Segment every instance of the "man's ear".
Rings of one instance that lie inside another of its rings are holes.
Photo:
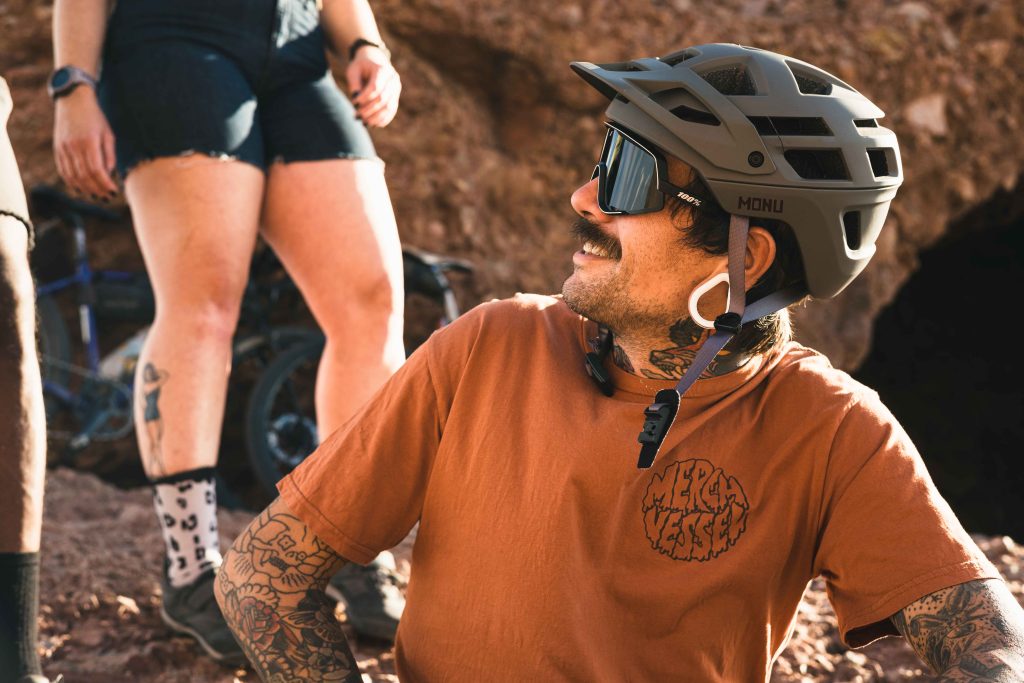
[[[764,228],[757,226],[751,226],[749,230],[745,258],[745,286],[748,291],[764,274],[774,261],[776,254],[776,243],[772,235]]]

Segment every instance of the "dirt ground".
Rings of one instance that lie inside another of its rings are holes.
[[[171,635],[158,618],[160,594],[157,575],[162,547],[147,490],[120,490],[89,474],[61,468],[48,472],[41,586],[41,646],[47,675],[63,674],[67,683],[233,683],[259,680],[251,671],[221,667],[208,659],[190,639]],[[815,581],[805,595],[790,644],[773,668],[772,683],[831,681],[853,682],[934,680],[901,639],[889,638],[857,651],[847,650],[839,640],[834,617],[820,581]],[[1018,599],[1024,601],[1024,550],[1007,538],[976,538],[981,547],[1000,568]],[[366,681],[395,681],[393,656],[386,644],[358,639],[347,631]],[[220,530],[225,547],[250,520],[245,512],[220,511]],[[412,538],[394,550],[401,572],[408,576]],[[337,615],[344,622],[344,610],[339,607]]]

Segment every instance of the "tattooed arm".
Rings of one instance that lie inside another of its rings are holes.
[[[911,604],[891,617],[892,622],[919,655],[946,681],[1008,682],[1024,680],[1024,612],[1001,580],[975,580],[935,592]]]
[[[333,615],[333,604],[324,593],[324,587],[334,572],[346,562],[291,513],[281,499],[277,499],[255,519],[238,538],[226,555],[215,585],[216,597],[227,622],[252,664],[264,681],[278,683],[321,681],[352,683],[362,680],[346,639]]]

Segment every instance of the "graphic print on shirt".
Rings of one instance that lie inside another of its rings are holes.
[[[737,480],[705,459],[688,459],[670,464],[660,474],[654,473],[644,496],[642,504],[645,531],[653,549],[673,559],[683,561],[706,561],[716,557],[733,546],[745,530],[749,505],[745,493]]]

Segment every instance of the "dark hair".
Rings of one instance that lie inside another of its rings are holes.
[[[728,253],[728,240],[730,215],[714,198],[706,183],[694,173],[693,180],[684,187],[685,192],[701,199],[701,206],[695,207],[672,197],[668,198],[672,219],[678,223],[685,214],[689,217],[689,225],[682,229],[681,242],[687,246],[700,248],[710,255],[723,255]],[[751,218],[751,226],[759,226],[768,231],[776,242],[776,256],[768,269],[747,293],[747,305],[775,291],[791,286],[804,284],[806,277],[798,243],[791,227],[783,221],[763,218]],[[793,333],[788,309],[784,309],[745,326],[737,336],[726,346],[727,350],[756,354],[766,352],[791,340]]]

